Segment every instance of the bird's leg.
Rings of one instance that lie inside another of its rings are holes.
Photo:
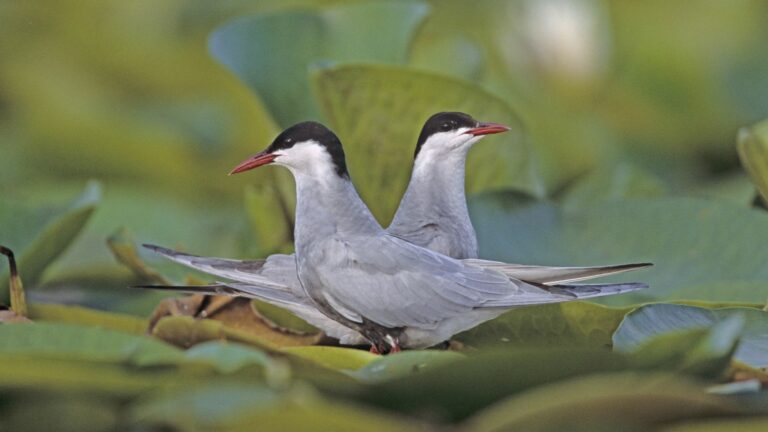
[[[377,355],[381,355],[381,354],[377,348],[375,344],[372,344],[370,349],[370,353]]]
[[[391,348],[390,347],[389,353],[397,353],[402,351],[401,346],[400,348],[398,339],[389,334],[385,335],[385,339],[390,346]]]

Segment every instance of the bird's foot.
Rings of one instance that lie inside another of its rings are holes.
[[[381,354],[375,345],[371,345],[370,352],[371,353],[377,355],[381,355]]]

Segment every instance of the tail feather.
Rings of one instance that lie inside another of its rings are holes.
[[[542,291],[540,294],[523,296],[515,295],[487,302],[482,306],[493,308],[532,305],[554,303],[577,300],[582,300],[625,293],[648,288],[648,285],[643,283],[615,283],[613,284],[585,284],[563,285],[537,285]]]
[[[184,253],[158,246],[144,243],[143,247],[162,255],[171,260],[196,270],[218,277],[230,280],[261,286],[273,289],[290,289],[283,284],[271,278],[263,276],[259,272],[265,264],[266,260],[239,260],[209,257],[203,257]]]
[[[463,261],[473,265],[498,271],[512,278],[530,282],[549,285],[573,282],[591,279],[625,272],[651,266],[651,263],[639,263],[605,266],[581,267],[560,267],[514,264],[478,259],[468,259]]]

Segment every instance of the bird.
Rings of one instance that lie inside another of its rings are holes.
[[[283,131],[266,149],[238,165],[232,172],[237,173],[272,164],[286,167],[295,179],[297,198],[294,235],[297,276],[308,300],[319,312],[347,328],[357,331],[372,346],[372,351],[382,353],[397,352],[404,348],[421,348],[436,345],[456,334],[500,315],[509,309],[521,306],[551,303],[616,294],[646,288],[642,283],[580,285],[563,285],[564,282],[593,277],[595,269],[556,269],[510,264],[474,258],[456,259],[409,242],[384,230],[378,223],[360,197],[350,179],[341,142],[335,134],[320,123],[310,121],[296,124]],[[243,292],[239,284],[223,284],[222,293]],[[632,264],[613,267],[612,272],[641,267],[649,264]],[[515,271],[528,275],[526,280],[511,276]]]
[[[411,178],[391,224],[387,229],[391,234],[413,243],[455,258],[478,258],[478,248],[476,234],[469,215],[465,194],[465,168],[467,155],[472,146],[488,135],[506,132],[510,127],[498,123],[482,122],[463,112],[439,112],[426,119],[417,139]],[[253,297],[284,307],[343,343],[350,344],[363,343],[362,336],[319,313],[309,302],[306,306],[297,306],[297,300],[304,295],[297,274],[294,254],[274,254],[263,260],[239,260],[191,255],[154,245],[143,245],[149,249],[179,263],[215,276],[253,285],[251,293]],[[217,288],[188,286],[185,291],[215,293]]]

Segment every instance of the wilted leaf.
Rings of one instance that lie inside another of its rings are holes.
[[[562,207],[547,203],[509,207],[503,195],[488,195],[472,198],[470,210],[477,232],[482,257],[510,262],[550,265],[593,265],[635,262],[653,262],[654,267],[613,278],[624,281],[641,281],[649,284],[649,289],[623,295],[607,297],[600,301],[611,304],[632,304],[657,300],[687,300],[765,302],[768,279],[768,251],[764,246],[768,241],[768,217],[764,212],[731,206],[719,202],[689,198],[629,199],[595,204],[586,208]]]
[[[34,286],[39,280],[45,268],[59,256],[79,234],[93,213],[100,199],[100,186],[96,183],[89,183],[82,195],[75,199],[73,203],[62,209],[35,209],[15,206],[8,202],[0,200],[0,234],[3,244],[17,252],[20,276],[28,286]],[[0,275],[0,298],[5,297],[8,285],[8,274],[4,271]]]
[[[557,304],[537,306],[514,309],[495,319],[484,323],[454,337],[468,346],[479,348],[501,345],[555,345],[560,346],[607,347],[611,345],[611,336],[625,316],[633,308],[613,308],[585,302],[569,302]]]
[[[653,430],[660,425],[698,417],[740,413],[738,407],[716,396],[706,394],[702,386],[679,377],[665,374],[613,373],[573,379],[533,389],[495,405],[470,420],[468,425],[470,430],[477,432],[486,431],[519,430],[542,432],[547,431],[642,431]]]
[[[251,345],[270,351],[276,351],[276,346],[266,340],[245,331],[228,327],[224,323],[210,319],[197,319],[186,316],[171,316],[160,319],[152,331],[152,335],[174,345],[187,348],[203,342],[226,339]]]
[[[627,315],[613,337],[615,348],[620,351],[632,351],[656,336],[669,332],[677,332],[687,330],[712,328],[707,345],[698,347],[716,352],[728,352],[731,348],[735,336],[741,338],[733,358],[753,367],[768,367],[768,312],[747,308],[730,308],[710,310],[691,306],[662,304],[654,304],[641,307]],[[745,327],[734,335],[729,323],[732,318],[741,316]],[[722,326],[712,327],[721,322]]]
[[[396,207],[408,181],[408,170],[402,168],[410,166],[418,136],[423,124],[430,115],[442,111],[460,111],[468,113],[479,120],[503,123],[513,128],[509,132],[488,138],[471,150],[467,164],[467,188],[470,193],[488,189],[514,188],[540,196],[543,190],[535,171],[534,155],[525,135],[524,127],[516,113],[502,100],[471,83],[444,76],[402,67],[377,65],[343,65],[315,70],[313,81],[323,112],[348,149],[347,163],[359,192],[379,220],[388,222]]]
[[[411,34],[428,10],[426,4],[419,2],[374,2],[333,6],[314,11],[294,11],[255,15],[230,22],[217,30],[210,38],[210,52],[219,61],[233,71],[259,94],[281,126],[286,127],[299,121],[317,118],[317,111],[312,101],[307,75],[310,65],[318,61],[370,61],[402,63],[405,59]]]

